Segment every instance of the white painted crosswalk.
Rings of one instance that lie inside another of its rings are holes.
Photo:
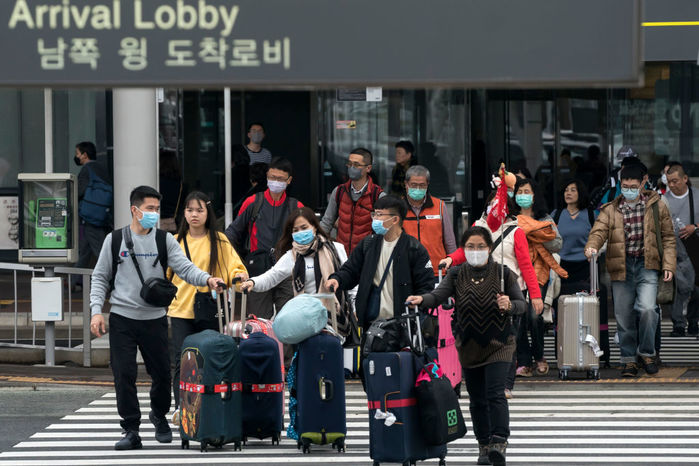
[[[639,385],[631,389],[627,386],[601,385],[578,386],[568,385],[529,385],[521,384],[510,401],[511,435],[508,456],[508,464],[697,464],[699,456],[699,388],[678,388],[668,385]],[[280,445],[273,446],[270,441],[252,441],[240,452],[234,452],[232,446],[203,453],[196,448],[181,451],[177,431],[171,445],[158,444],[153,437],[153,427],[145,418],[140,430],[145,448],[134,451],[113,451],[113,445],[121,436],[114,393],[108,393],[82,407],[8,450],[0,453],[0,465],[27,466],[79,465],[218,464],[344,464],[359,465],[370,464],[366,399],[360,385],[350,382],[347,394],[347,452],[340,454],[328,448],[314,446],[311,455],[301,453],[294,442],[284,436]],[[463,411],[469,425],[469,435],[449,445],[447,464],[475,464],[477,444],[470,430],[468,401],[466,397],[462,401]],[[143,407],[148,405],[148,393],[138,393]]]

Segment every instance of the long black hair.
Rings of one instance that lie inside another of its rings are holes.
[[[209,267],[208,271],[210,275],[215,276],[217,275],[219,256],[219,251],[221,239],[218,234],[216,226],[216,216],[211,201],[207,195],[199,191],[194,191],[186,197],[184,204],[186,210],[190,202],[194,201],[205,208],[207,212],[207,217],[205,225],[210,243],[210,254]],[[178,241],[182,241],[189,231],[189,224],[185,219],[180,225],[177,235]]]
[[[276,247],[275,252],[277,259],[281,258],[284,254],[292,248],[293,239],[292,234],[295,222],[298,217],[303,217],[316,231],[316,236],[320,236],[326,239],[330,239],[321,227],[320,223],[313,210],[307,207],[301,207],[303,208],[294,209],[289,215],[286,220],[279,240]]]
[[[547,216],[548,214],[544,197],[539,193],[537,184],[531,178],[521,178],[517,180],[514,188],[515,198],[518,190],[523,186],[530,185],[533,193],[533,203],[532,208],[533,218],[537,220],[541,220]],[[512,214],[516,215],[521,214],[521,207],[515,203]]]

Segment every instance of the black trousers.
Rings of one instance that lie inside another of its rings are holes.
[[[166,317],[150,320],[135,320],[111,313],[109,319],[110,362],[114,378],[118,413],[122,419],[121,426],[125,431],[132,430],[139,431],[141,413],[136,390],[137,369],[136,353],[139,348],[147,371],[152,380],[150,392],[150,407],[158,417],[164,416],[169,412],[171,400],[170,386],[170,361],[168,343],[168,326]]]
[[[488,444],[493,435],[507,439],[510,435],[509,422],[509,406],[504,394],[505,382],[510,364],[509,362],[497,362],[474,368],[464,368],[464,374],[469,395],[469,407],[475,436],[480,444]]]
[[[179,392],[181,353],[182,344],[187,336],[209,329],[219,331],[218,323],[213,321],[197,324],[194,319],[187,319],[171,317],[172,343],[175,353],[174,358],[175,362],[172,383],[172,389],[174,394],[175,408],[179,407],[180,394]]]

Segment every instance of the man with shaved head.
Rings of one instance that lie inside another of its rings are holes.
[[[688,177],[682,165],[677,162],[668,162],[666,174],[668,189],[663,197],[669,207],[677,235],[682,239],[692,262],[695,267],[695,275],[698,271],[696,266],[699,262],[699,251],[697,247],[699,243],[699,189],[690,186]],[[695,287],[693,293],[688,297],[678,295],[672,305],[673,330],[671,336],[679,337],[684,336],[685,332],[692,336],[699,335],[699,326],[697,322],[699,318],[699,288]],[[686,305],[686,316],[684,311]]]

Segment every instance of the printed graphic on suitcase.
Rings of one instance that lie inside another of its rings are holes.
[[[370,456],[375,465],[385,462],[410,463],[432,458],[439,458],[439,464],[444,466],[447,452],[447,445],[427,446],[423,438],[422,429],[430,427],[421,425],[415,390],[417,374],[416,369],[423,366],[423,362],[418,360],[411,350],[388,353],[370,353],[364,363],[364,371],[369,411],[370,433]],[[418,325],[418,335],[419,347],[422,347],[420,330]]]
[[[279,444],[283,427],[284,383],[280,367],[279,355],[276,341],[263,333],[258,332],[241,341],[239,346],[242,365],[241,371],[243,387],[242,403],[243,417],[243,443],[246,444],[248,437],[263,439],[272,437],[272,444]]]
[[[598,282],[596,255],[590,263],[590,277],[591,288],[590,293],[581,292],[574,295],[559,296],[558,307],[557,356],[557,362],[560,380],[567,380],[571,371],[587,371],[587,378],[599,379],[599,359],[603,353],[599,345],[599,320],[600,304],[597,296]]]
[[[241,398],[242,388],[238,347],[233,339],[212,330],[206,330],[185,338],[181,358],[181,368],[180,391],[181,396],[180,419],[180,434],[183,448],[189,448],[189,441],[200,442],[200,450],[205,452],[208,446],[220,447],[233,442],[236,450],[241,449],[242,431],[242,409]]]

